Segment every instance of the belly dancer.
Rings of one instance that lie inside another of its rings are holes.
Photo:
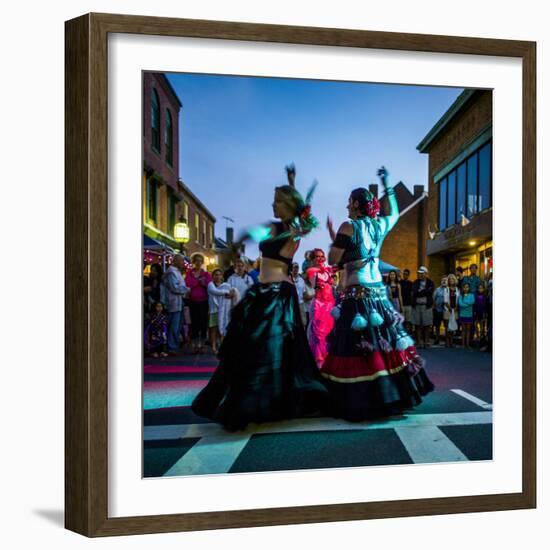
[[[326,409],[328,392],[309,347],[302,321],[295,286],[288,281],[289,267],[299,245],[299,240],[319,224],[311,213],[310,201],[313,188],[304,200],[294,185],[295,167],[287,167],[288,184],[275,188],[273,212],[277,222],[251,228],[240,240],[253,239],[258,241],[261,254],[259,282],[250,288],[232,312],[226,335],[218,352],[219,364],[208,384],[193,401],[192,409],[195,413],[220,423],[228,430],[242,429],[250,422],[264,422],[310,415]]]
[[[331,394],[331,407],[334,415],[352,421],[356,421],[396,414],[421,402],[421,397],[434,389],[423,367],[424,362],[417,352],[414,342],[402,325],[403,318],[390,301],[379,270],[379,256],[384,238],[395,225],[400,215],[394,189],[388,184],[388,172],[383,166],[378,172],[391,208],[388,216],[379,216],[380,203],[366,188],[355,189],[350,195],[347,208],[350,221],[341,225],[330,249],[329,264],[342,267],[345,287],[343,300],[333,311],[335,326],[329,338],[329,353],[321,369]]]
[[[325,254],[321,249],[317,248],[312,251],[313,266],[308,268],[306,272],[306,276],[315,292],[310,308],[310,322],[307,329],[307,337],[315,359],[319,367],[321,367],[327,355],[327,345],[326,340],[332,329],[334,324],[334,319],[330,313],[335,304],[335,298],[333,292],[333,281],[332,277],[334,272],[333,268],[325,265]]]

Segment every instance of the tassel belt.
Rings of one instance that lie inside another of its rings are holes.
[[[387,292],[385,286],[371,286],[354,285],[345,289],[343,296],[344,299],[356,299],[356,300],[368,298],[387,298]]]

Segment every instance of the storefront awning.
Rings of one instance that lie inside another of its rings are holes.
[[[149,235],[143,234],[143,248],[147,250],[165,254],[173,254],[174,250],[169,246],[148,236]]]
[[[390,272],[391,271],[395,271],[399,273],[401,270],[398,268],[392,265],[381,260],[379,260],[379,270],[381,274],[386,274]]]

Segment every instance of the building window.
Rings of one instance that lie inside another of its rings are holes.
[[[157,209],[158,202],[157,199],[157,185],[155,181],[150,177],[147,181],[146,193],[147,211],[147,219],[152,222],[156,224],[158,220]]]
[[[152,147],[158,152],[160,152],[160,104],[159,97],[157,92],[153,87],[151,98],[151,129],[152,133],[151,136]]]
[[[203,219],[202,230],[202,244],[205,248],[206,246],[206,221],[207,220]]]
[[[473,154],[467,161],[467,217],[470,217],[477,213],[477,190],[478,174],[477,170],[478,166],[478,156]]]
[[[209,227],[209,247],[212,248],[213,248],[214,242],[214,226],[211,224]]]
[[[177,202],[175,197],[172,191],[170,189],[168,199],[168,229],[167,227],[168,232],[171,236],[173,235],[174,227],[176,223],[176,206]]]
[[[439,182],[439,228],[442,232],[447,226],[447,199],[446,201],[447,193],[447,179],[445,178]]]
[[[447,226],[455,225],[456,221],[456,172],[454,171],[448,175],[447,180]]]
[[[438,182],[439,188],[439,229],[442,230],[461,222],[463,214],[468,218],[492,206],[492,164],[491,160],[492,144],[488,142],[459,165]]]
[[[195,229],[195,242],[199,243],[200,219],[199,214],[197,213],[195,213],[195,225],[194,223]]]
[[[182,213],[184,218],[187,223],[189,223],[189,206],[187,202],[185,201],[183,201]]]
[[[167,108],[166,112],[165,131],[165,148],[166,153],[165,155],[166,161],[171,167],[173,164],[173,130],[172,117],[170,112]]]
[[[456,209],[457,216],[456,220],[458,224],[462,221],[462,216],[466,216],[466,163],[462,163],[457,170],[457,178]]]
[[[479,180],[478,195],[479,199],[478,206],[479,211],[485,210],[491,206],[491,143],[488,143],[479,150]]]

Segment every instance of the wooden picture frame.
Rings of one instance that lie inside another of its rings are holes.
[[[521,41],[319,28],[103,14],[88,14],[66,22],[66,96],[65,100],[66,128],[65,140],[66,256],[65,474],[65,527],[87,536],[102,536],[383,518],[532,508],[536,506],[536,295],[536,251],[536,43]],[[131,517],[108,517],[108,418],[107,401],[108,357],[107,335],[108,319],[107,294],[108,288],[107,135],[107,38],[109,33],[120,33],[348,47],[512,57],[521,59],[523,75],[522,198],[523,224],[523,261],[522,468],[522,491],[517,493],[377,502],[357,502],[342,504]]]

